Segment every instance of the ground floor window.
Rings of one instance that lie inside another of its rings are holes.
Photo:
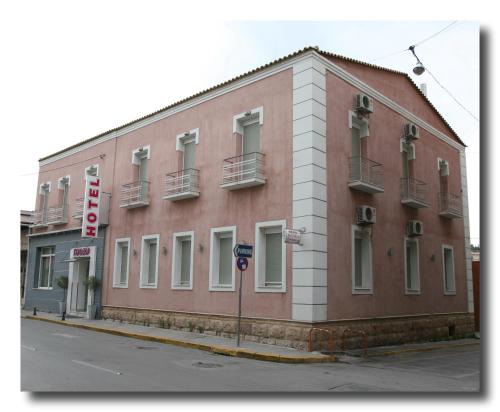
[[[127,287],[128,285],[129,264],[130,248],[130,237],[125,239],[117,239],[115,245],[114,277],[114,281],[113,283],[114,287]]]
[[[406,238],[405,241],[404,257],[405,269],[405,277],[406,293],[411,294],[420,292],[419,265],[419,247],[417,239]]]
[[[141,260],[141,272],[140,270],[141,287],[146,288],[157,288],[158,262],[158,255],[159,235],[148,235],[142,237]]]
[[[173,234],[173,248],[172,271],[172,288],[177,289],[192,289],[193,281],[193,256],[194,232],[181,232]]]
[[[370,229],[355,225],[353,225],[352,230],[352,277],[353,293],[372,293],[372,257],[371,234]]]
[[[43,289],[47,289],[52,288],[52,282],[55,253],[55,247],[51,246],[49,247],[44,247],[40,248],[40,257],[38,278],[38,282],[36,287]]]
[[[454,260],[453,247],[448,245],[443,245],[442,253],[443,265],[444,289],[445,294],[455,294],[456,291],[455,286]]]
[[[286,248],[283,239],[282,234],[287,222],[283,221],[275,221],[256,223],[256,230],[255,253],[256,287],[256,291],[266,291],[270,292],[274,291],[283,292],[286,290]]]
[[[210,271],[209,275],[210,281],[210,290],[234,290],[235,286],[234,282],[235,276],[235,259],[233,255],[233,249],[236,243],[236,226],[211,229],[211,237],[210,246],[211,250],[210,261]]]

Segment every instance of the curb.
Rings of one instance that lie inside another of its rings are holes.
[[[438,345],[430,347],[414,348],[402,349],[396,350],[377,353],[378,352],[372,353],[368,353],[367,357],[379,357],[390,356],[408,353],[412,353],[423,352],[442,349],[457,348],[476,345],[480,345],[480,342],[471,342],[467,343],[444,345]],[[348,355],[358,357],[362,357],[362,355],[345,353]]]
[[[193,349],[201,350],[223,355],[264,361],[284,363],[320,363],[335,362],[339,359],[334,355],[313,355],[309,356],[293,355],[280,355],[272,353],[262,352],[258,352],[247,349],[229,347],[220,345],[214,345],[192,342],[184,340],[154,336],[140,334],[117,329],[109,329],[95,326],[80,324],[28,315],[22,315],[20,318],[41,321],[57,324],[70,327],[88,330],[147,341],[178,346]]]

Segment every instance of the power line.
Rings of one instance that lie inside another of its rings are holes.
[[[77,162],[58,167],[51,169],[41,171],[37,172],[20,175],[22,177],[50,172],[56,170],[62,169],[71,166],[86,162],[97,158],[103,159],[105,156],[105,154],[101,154],[97,156],[96,156]]]
[[[429,67],[425,66],[425,69],[429,74],[436,82],[453,100],[463,109],[474,119],[479,123],[479,119],[466,108],[463,104],[459,102],[457,98],[455,98],[449,90],[444,87],[428,68]]]

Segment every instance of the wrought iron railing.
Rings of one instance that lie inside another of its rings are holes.
[[[172,196],[185,194],[190,193],[199,193],[199,170],[195,169],[186,169],[167,174],[165,180],[165,196],[168,197]]]
[[[452,214],[458,216],[462,216],[462,198],[458,195],[446,192],[439,192],[438,195],[438,207],[439,213]]]
[[[222,185],[239,183],[244,181],[260,179],[264,181],[265,177],[263,172],[264,160],[264,154],[257,152],[251,153],[229,158],[224,160],[223,169],[223,178]]]
[[[378,188],[383,189],[383,165],[367,158],[358,156],[359,157],[350,157],[350,182],[361,182],[378,187]]]
[[[109,209],[110,197],[110,193],[106,192],[101,192],[100,207],[99,213],[99,218],[100,222],[107,222],[107,214]],[[84,197],[75,199],[75,206],[72,215],[73,218],[78,219],[83,219],[84,201]]]
[[[122,185],[120,193],[120,207],[125,207],[139,205],[145,205],[149,203],[149,181],[138,181]]]
[[[67,204],[63,204],[52,207],[49,207],[45,209],[35,211],[33,214],[33,225],[38,226],[48,225],[53,224],[62,224],[67,223],[67,212],[68,208]]]
[[[424,204],[428,204],[427,199],[427,184],[419,180],[412,178],[401,178],[401,197],[402,201],[415,201]]]

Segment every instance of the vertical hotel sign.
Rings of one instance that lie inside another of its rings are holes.
[[[82,227],[82,237],[86,237],[97,238],[98,227],[101,184],[101,179],[96,176],[86,176],[86,186],[85,190],[83,214]]]

